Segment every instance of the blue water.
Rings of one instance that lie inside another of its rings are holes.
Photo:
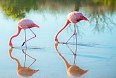
[[[81,11],[85,14],[90,21],[91,22],[82,21],[79,23],[77,25],[80,31],[78,33],[78,38],[77,42],[78,42],[77,46],[76,65],[82,69],[85,70],[89,70],[89,71],[81,76],[81,78],[116,78],[116,73],[115,75],[116,67],[116,61],[115,63],[116,55],[116,39],[115,41],[116,35],[116,25],[112,24],[109,21],[104,31],[102,30],[99,32],[94,29],[95,25],[95,21],[91,20],[88,14],[87,15],[83,9]],[[55,44],[54,37],[58,30],[64,25],[66,18],[66,17],[69,12],[68,10],[64,13],[57,14],[53,14],[48,12],[43,12],[45,16],[44,17],[42,13],[32,11],[26,14],[26,18],[32,19],[34,22],[40,26],[40,29],[34,28],[31,29],[36,33],[37,37],[34,39],[27,42],[27,48],[26,53],[37,60],[34,63],[30,68],[37,70],[37,69],[41,70],[31,76],[30,78],[70,78],[67,73],[65,64],[61,58],[56,51],[54,47]],[[9,38],[17,32],[17,24],[18,20],[14,21],[10,18],[6,19],[3,13],[1,11],[0,14],[0,40],[1,44],[0,45],[0,73],[0,78],[20,78],[20,77],[17,73],[17,62],[10,58],[9,54],[9,50],[10,48],[8,44]],[[22,30],[19,36],[13,39],[13,44],[15,47],[12,52],[12,56],[20,61],[21,66],[24,66],[25,58],[25,56],[22,51],[21,45],[24,40],[24,34],[23,30]],[[72,53],[66,45],[67,44],[60,44],[59,43],[58,48],[59,51],[69,63],[70,65],[74,65],[73,64],[74,58],[73,60],[74,55]],[[70,24],[58,37],[60,42],[65,42],[70,36],[73,32],[73,24]],[[75,42],[75,38],[72,38],[68,44],[70,48],[74,51],[75,51],[75,46],[76,46]],[[34,60],[26,55],[26,62],[25,67],[28,67]],[[27,30],[27,38],[29,38],[33,36],[29,30]],[[115,20],[116,14],[114,13],[110,19],[116,22]],[[111,27],[111,31],[107,28],[108,26]],[[25,49],[25,47],[22,48]],[[102,23],[101,26],[103,25]]]

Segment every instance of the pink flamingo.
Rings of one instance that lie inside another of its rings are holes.
[[[36,35],[30,28],[34,27],[41,28],[39,26],[35,24],[32,20],[28,19],[22,19],[18,21],[18,30],[16,34],[12,36],[11,37],[9,41],[9,46],[13,47],[12,42],[12,40],[15,36],[16,38],[20,33],[21,29],[24,29],[25,35],[25,40],[22,45],[23,47],[24,43],[26,45],[25,43],[30,40],[36,37]],[[26,39],[26,29],[30,29],[30,30],[34,35],[32,38],[28,39]]]
[[[77,42],[77,37],[76,24],[77,23],[82,20],[89,21],[84,15],[83,17],[83,14],[79,12],[75,11],[72,12],[68,14],[66,22],[64,26],[59,30],[55,36],[55,41],[59,43],[58,39],[58,35],[59,35],[61,31],[65,29],[69,23],[73,23],[74,25],[74,32],[72,36],[65,42],[67,44],[70,39],[75,35],[76,37],[76,44]]]

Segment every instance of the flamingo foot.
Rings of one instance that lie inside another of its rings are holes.
[[[26,43],[24,42],[23,42],[22,46]]]
[[[66,42],[62,42],[62,44],[68,44]]]
[[[62,44],[67,44],[67,42],[61,42]],[[60,42],[59,42],[59,43],[60,43]]]

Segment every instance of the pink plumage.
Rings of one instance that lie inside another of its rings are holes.
[[[12,40],[13,38],[18,36],[19,35],[21,30],[24,29],[25,33],[25,40],[22,45],[22,46],[28,41],[36,37],[36,35],[30,28],[34,27],[41,28],[31,20],[29,19],[24,18],[26,19],[22,19],[18,21],[18,30],[16,34],[12,36],[11,37],[9,41],[9,46],[13,47],[12,42]],[[27,40],[26,37],[26,29],[30,29],[30,31],[35,35],[33,37]]]
[[[18,23],[18,27],[19,27],[25,30],[25,29],[34,27],[38,27],[39,29],[39,26],[35,24],[32,20],[24,18],[24,19],[19,20]]]
[[[55,36],[55,41],[58,42],[59,42],[58,39],[58,35],[59,35],[61,31],[65,29],[69,23],[73,23],[74,25],[74,31],[73,35],[65,42],[67,43],[74,35],[77,36],[77,32],[75,24],[76,26],[76,22],[77,23],[82,20],[89,21],[84,15],[83,17],[83,14],[79,12],[75,11],[71,12],[68,14],[66,22],[64,26],[59,30]],[[77,38],[77,37],[76,36],[76,38]]]
[[[82,13],[75,11],[71,12],[70,12],[67,17],[67,18],[70,22],[75,24],[80,21],[83,20],[90,21],[85,17],[84,17]]]

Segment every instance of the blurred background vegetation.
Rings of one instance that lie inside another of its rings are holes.
[[[109,12],[111,15],[114,11],[115,13],[116,7],[116,0],[0,0],[0,7],[4,13],[6,17],[12,17],[15,21],[15,19],[19,19],[24,18],[26,13],[30,12],[32,10],[42,12],[46,10],[50,10],[48,11],[53,13],[57,13],[61,12],[62,13],[66,11],[67,10],[71,10],[69,11],[75,10],[79,11],[81,7],[84,7],[85,9],[90,11],[91,13],[89,14],[93,15],[96,15],[96,13],[98,14],[102,14],[106,12]]]
[[[12,17],[11,18],[14,20],[18,20],[25,17],[26,15],[26,13],[28,13],[32,11],[37,11],[39,13],[43,13],[47,11],[48,12],[54,14],[64,13],[68,11],[68,12],[76,10],[77,11],[83,10],[84,11],[84,15],[88,16],[90,18],[88,19],[94,21],[95,27],[94,25],[94,29],[98,31],[99,32],[104,30],[104,28],[108,28],[110,31],[112,28],[110,25],[109,27],[107,22],[110,22],[110,24],[114,24],[115,25],[116,23],[110,19],[109,18],[115,13],[116,9],[116,0],[0,0],[0,8],[1,10],[4,14],[6,18]],[[102,24],[99,23],[101,20]],[[92,22],[90,21],[91,23],[92,25]]]

